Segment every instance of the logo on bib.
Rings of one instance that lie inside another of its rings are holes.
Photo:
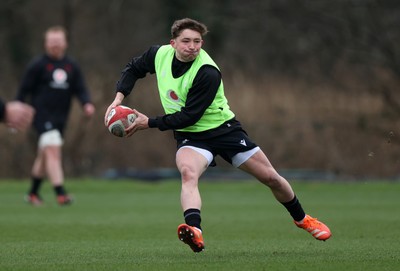
[[[179,98],[175,91],[173,90],[169,90],[167,93],[168,98],[173,101],[175,102],[179,102]]]

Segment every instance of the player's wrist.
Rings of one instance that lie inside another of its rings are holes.
[[[122,102],[124,100],[125,96],[121,91],[117,91],[115,98],[113,102],[113,104],[118,105],[120,105]]]
[[[157,126],[157,120],[153,118],[148,118],[148,127],[151,128],[156,128]]]

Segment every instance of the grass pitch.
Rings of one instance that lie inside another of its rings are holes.
[[[32,207],[23,202],[23,196],[29,185],[26,181],[0,181],[0,270],[97,270],[275,270],[360,270],[364,271],[375,270],[399,270],[400,258],[400,183],[379,182],[361,183],[292,183],[294,188],[306,211],[329,225],[334,236],[326,242],[314,240],[308,233],[295,227],[285,209],[274,200],[270,191],[256,181],[230,182],[200,182],[203,200],[202,217],[206,251],[196,254],[177,239],[176,228],[183,220],[179,202],[180,184],[177,180],[154,183],[127,181],[75,180],[67,182],[67,187],[76,199],[72,206],[62,207],[56,205],[54,195],[48,183],[44,183],[43,194],[46,204],[41,207]]]

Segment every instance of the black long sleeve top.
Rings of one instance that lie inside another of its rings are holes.
[[[5,115],[5,104],[0,98],[0,122],[3,121],[4,121]]]
[[[83,75],[77,63],[67,56],[60,60],[53,59],[46,55],[42,55],[34,59],[27,67],[19,88],[16,99],[23,102],[29,102],[35,109],[36,113],[33,122],[35,128],[39,134],[52,129],[58,129],[62,134],[66,124],[70,110],[72,97],[76,96],[82,104],[90,103],[90,96],[85,83]]]

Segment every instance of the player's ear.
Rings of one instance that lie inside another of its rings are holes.
[[[176,45],[176,43],[175,39],[171,39],[170,42],[170,44],[174,49]]]

